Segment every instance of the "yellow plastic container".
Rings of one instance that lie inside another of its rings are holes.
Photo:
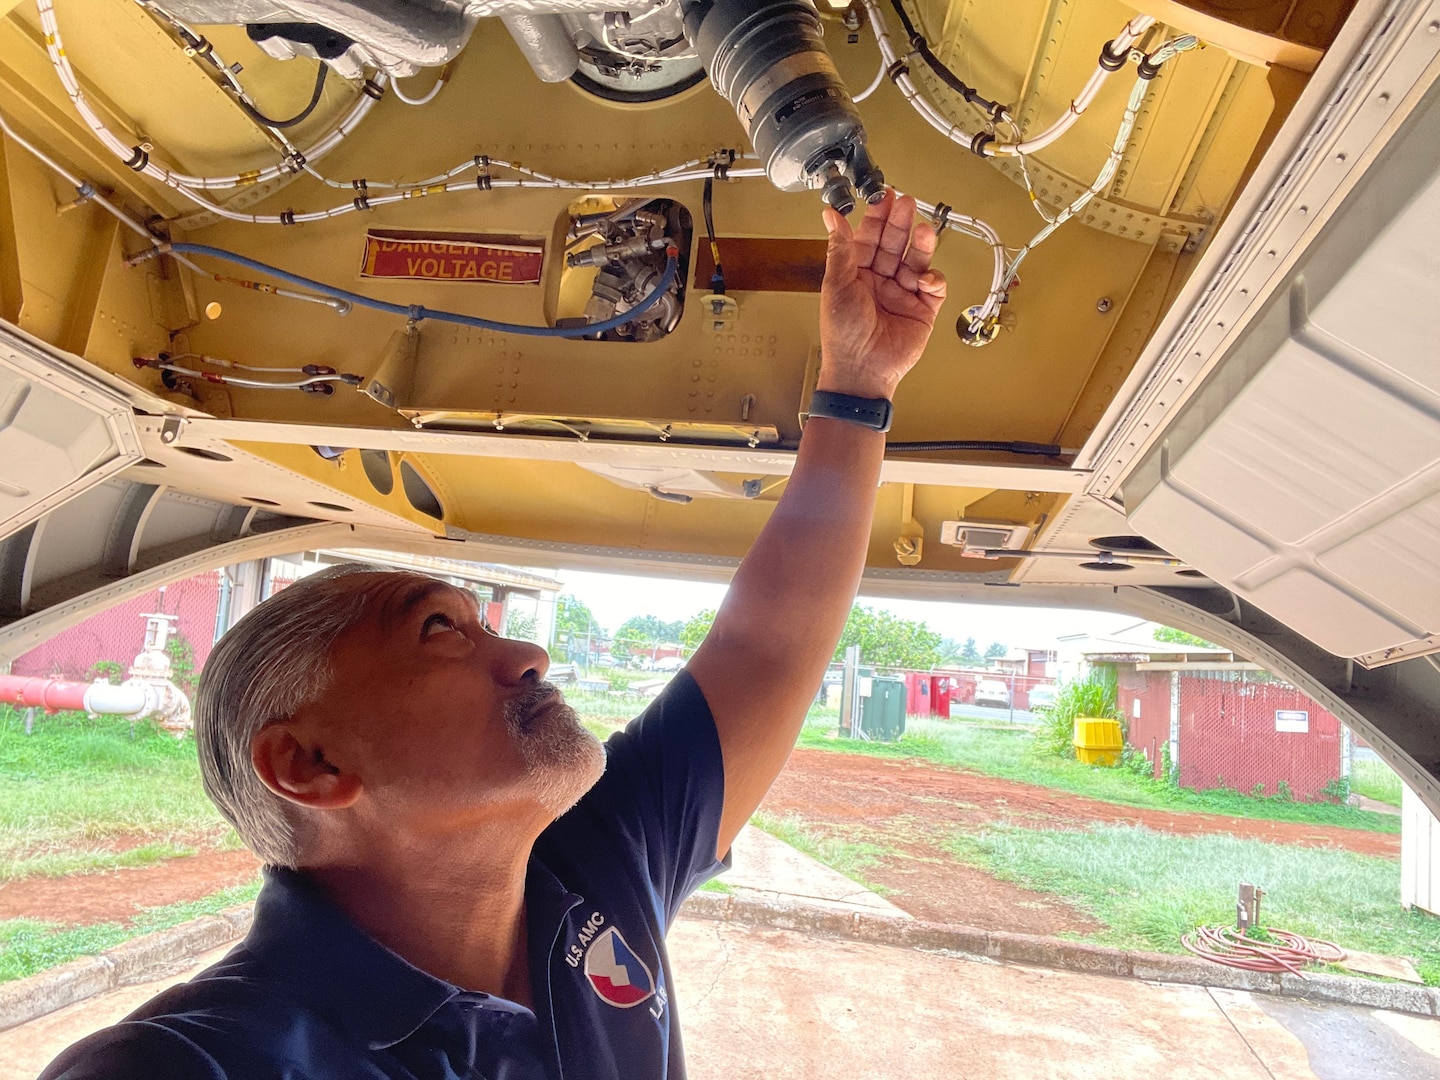
[[[1074,724],[1074,743],[1077,758],[1080,762],[1093,765],[1114,766],[1119,764],[1123,745],[1123,735],[1119,721],[1112,719],[1077,717]]]

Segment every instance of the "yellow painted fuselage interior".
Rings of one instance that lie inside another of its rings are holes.
[[[0,154],[0,297],[4,319],[134,388],[139,410],[221,420],[231,453],[171,463],[167,482],[198,495],[245,499],[311,517],[360,518],[425,535],[495,535],[551,544],[731,557],[743,553],[784,487],[775,459],[793,447],[818,344],[818,294],[771,288],[732,291],[739,314],[718,330],[700,308],[701,181],[644,189],[683,204],[694,223],[685,314],[675,332],[655,343],[547,340],[422,321],[408,337],[404,317],[358,308],[347,314],[201,276],[165,257],[125,266],[144,243],[9,140]],[[1198,33],[1207,47],[1181,55],[1152,82],[1120,164],[1100,195],[1027,258],[992,345],[962,345],[955,323],[989,288],[991,253],[982,242],[945,233],[934,262],[949,278],[949,298],[929,348],[896,397],[892,442],[1016,441],[1058,445],[1056,456],[940,448],[893,455],[877,505],[870,565],[899,570],[897,538],[924,537],[918,569],[1004,577],[1017,562],[966,558],[939,542],[944,520],[980,520],[1029,526],[1038,537],[1079,489],[1069,464],[1099,423],[1348,13],[1349,3],[1235,4],[1094,0],[905,0],[940,58],[1034,131],[1061,115],[1094,69],[1100,49],[1137,11],[1157,15],[1164,33]],[[142,220],[162,221],[170,238],[211,245],[379,299],[538,325],[554,319],[562,299],[564,233],[577,191],[492,189],[437,193],[297,226],[226,222],[122,164],[80,120],[53,69],[33,3],[0,0],[0,109],[20,133]],[[634,177],[747,144],[733,110],[705,83],[657,105],[617,105],[535,77],[499,21],[484,18],[432,103],[412,108],[388,95],[315,169],[342,187],[305,175],[212,193],[218,203],[257,214],[351,205],[355,182],[413,184],[485,155],[576,181]],[[114,129],[149,145],[152,156],[191,174],[239,173],[275,164],[276,146],[162,24],[132,0],[56,0],[68,55],[89,98]],[[1033,203],[1017,165],[979,158],[928,127],[888,81],[860,105],[873,157],[895,188],[986,221],[1016,250],[1094,179],[1106,158],[1135,78],[1120,71],[1067,135],[1028,160]],[[367,231],[508,236],[546,249],[539,284],[363,278]],[[715,184],[714,218],[721,245],[743,239],[813,242],[731,247],[812,265],[823,233],[820,199],[750,178]],[[390,406],[346,385],[330,396],[242,389],[189,379],[172,388],[133,360],[163,352],[204,354],[256,366],[324,365],[373,379],[385,368],[397,392]],[[280,112],[309,95],[314,61],[270,59],[237,26],[203,28],[257,100]],[[665,500],[619,475],[638,467],[694,470],[725,483],[760,480],[758,498]],[[853,36],[833,12],[825,20],[827,44],[852,91],[870,83],[880,58],[868,26]],[[318,110],[291,136],[301,144],[325,132],[354,105],[359,85],[332,77]],[[914,61],[911,74],[940,109],[976,128],[980,116]],[[386,485],[357,456],[377,446],[404,482]],[[293,504],[284,477],[304,478],[311,496]],[[416,498],[415,476],[439,505]],[[323,457],[313,446],[352,448]]]

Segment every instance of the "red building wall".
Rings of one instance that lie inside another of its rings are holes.
[[[1319,798],[1326,784],[1338,778],[1341,772],[1340,721],[1297,689],[1281,683],[1206,678],[1182,674],[1180,682],[1180,785],[1202,789],[1225,786],[1249,793],[1258,787],[1267,795],[1276,794],[1279,781],[1285,780],[1295,798],[1310,801]],[[1277,731],[1277,710],[1307,713],[1308,732]]]
[[[1322,797],[1325,786],[1341,776],[1341,725],[1338,719],[1296,688],[1248,672],[1180,672],[1179,677],[1179,785],[1198,790],[1228,787],[1246,794],[1276,795],[1283,780],[1295,798],[1311,802]],[[1149,754],[1159,776],[1162,747],[1168,743],[1171,713],[1171,672],[1122,670],[1118,679],[1118,703],[1129,719],[1129,745]],[[1276,713],[1305,714],[1306,731],[1279,730]],[[1134,712],[1135,701],[1141,703],[1138,716]]]
[[[218,572],[211,571],[152,590],[116,605],[55,636],[16,659],[11,666],[12,674],[86,680],[96,661],[118,662],[124,673],[143,647],[147,613],[179,614],[177,628],[193,648],[195,669],[199,672],[212,649],[220,591]]]
[[[1117,704],[1128,719],[1127,736],[1130,745],[1146,754],[1152,763],[1154,776],[1160,777],[1162,768],[1162,748],[1168,744],[1170,736],[1171,698],[1170,674],[1166,672],[1144,672],[1132,670],[1123,670],[1119,673],[1117,685]]]

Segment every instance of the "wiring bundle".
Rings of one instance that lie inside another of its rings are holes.
[[[260,109],[237,78],[238,66],[227,65],[204,36],[153,0],[135,1],[167,28],[274,143],[279,159],[269,167],[221,176],[193,176],[163,164],[145,140],[125,138],[111,130],[87,98],[66,54],[53,0],[36,0],[47,53],[70,102],[98,140],[129,168],[172,189],[203,210],[225,220],[256,225],[295,226],[433,196],[511,188],[614,192],[705,181],[707,226],[710,222],[710,187],[716,179],[737,182],[766,176],[753,155],[728,151],[626,179],[568,180],[485,154],[472,155],[446,171],[417,182],[331,179],[316,164],[345,140],[385,95],[388,79],[381,71],[364,80],[353,104],[333,127],[301,149],[288,134],[311,118],[324,96],[329,65],[319,60],[310,101],[292,117],[276,119]],[[1008,250],[993,227],[942,202],[916,201],[937,231],[953,231],[984,243],[991,251],[990,285],[982,302],[968,307],[956,324],[963,343],[980,347],[995,339],[1009,291],[1028,255],[1107,187],[1123,157],[1150,84],[1165,63],[1201,44],[1192,34],[1170,38],[1144,53],[1138,46],[1157,24],[1152,16],[1136,15],[1101,50],[1095,71],[1059,118],[1041,132],[1024,137],[1008,109],[965,84],[938,58],[899,0],[891,0],[909,47],[902,55],[891,36],[878,0],[861,0],[878,44],[882,65],[872,85],[854,99],[865,100],[887,77],[922,118],[946,138],[979,157],[1016,157],[1024,170],[1025,156],[1052,144],[1075,126],[1111,76],[1132,62],[1137,66],[1135,82],[1108,154],[1091,186],[1053,215],[1041,207],[1025,170],[1029,198],[1045,223],[1020,249]],[[562,338],[587,337],[628,323],[659,303],[679,272],[678,252],[671,241],[663,274],[642,300],[606,323],[556,327],[513,324],[411,304],[389,303],[284,270],[216,246],[166,241],[19,135],[0,114],[0,129],[75,186],[80,198],[94,201],[147,241],[147,248],[126,261],[128,266],[168,254],[193,271],[223,283],[326,306],[342,316],[356,305],[404,317],[412,324],[430,320],[522,335]],[[248,187],[301,173],[352,195],[345,201],[319,209],[263,214],[235,210],[212,198],[212,192]],[[926,98],[910,75],[910,62],[924,63],[945,87],[978,112],[982,123],[971,132]],[[321,394],[350,379],[332,370],[262,369],[295,376],[282,386]],[[282,384],[177,367],[178,357],[145,359],[144,366],[238,386]],[[196,259],[229,262],[269,280],[230,277],[203,269]],[[402,102],[420,106],[434,99],[449,78],[447,66],[423,97],[411,97],[389,83]]]

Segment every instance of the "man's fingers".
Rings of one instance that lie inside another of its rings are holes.
[[[932,227],[926,225],[914,229],[910,244],[903,258],[903,264],[918,276],[923,274],[928,270],[938,243],[938,236]]]
[[[872,264],[895,199],[893,190],[887,188],[884,198],[879,202],[866,207],[862,220],[855,235],[857,251],[857,267],[867,269],[872,268]]]
[[[822,214],[829,235],[826,260],[825,283],[833,288],[842,286],[853,280],[857,272],[857,245],[848,221],[834,209],[827,207]]]
[[[943,274],[935,270],[927,270],[919,276],[917,293],[931,311],[938,313],[947,295],[947,283]]]
[[[938,243],[938,236],[933,229],[922,223],[914,229],[910,244],[895,275],[896,280],[905,288],[913,291],[919,288],[918,280],[928,271]]]
[[[946,286],[944,276],[935,271],[929,271],[923,278],[923,286],[915,290],[906,290],[894,279],[881,282],[878,294],[883,308],[889,313],[932,325],[945,300]]]
[[[884,277],[894,276],[909,245],[915,214],[915,200],[908,196],[897,198],[891,203],[874,258],[869,266],[872,271]]]

